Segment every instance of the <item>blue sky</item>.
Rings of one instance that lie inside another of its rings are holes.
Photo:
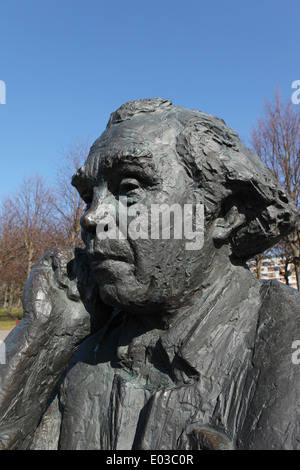
[[[38,172],[52,184],[55,180],[56,166],[61,163],[65,147],[89,138],[91,143],[102,133],[111,113],[126,101],[150,97],[160,97],[173,100],[173,104],[201,110],[219,116],[247,142],[251,129],[262,112],[264,99],[272,99],[276,87],[280,87],[282,96],[288,99],[292,95],[291,83],[300,78],[299,55],[300,0],[229,0],[225,1],[181,0],[122,0],[109,1],[94,0],[0,0],[0,79],[6,83],[6,105],[0,105],[0,154],[1,158],[0,197],[10,194],[25,177]]]

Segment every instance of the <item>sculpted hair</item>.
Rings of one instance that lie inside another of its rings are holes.
[[[199,116],[200,120],[188,124],[178,137],[177,142],[177,151],[203,194],[207,223],[229,212],[232,206],[237,207],[239,213],[245,216],[244,223],[231,234],[230,239],[233,255],[238,258],[247,259],[268,249],[293,230],[297,222],[297,211],[291,199],[286,193],[280,184],[277,178],[261,161],[256,154],[242,144],[236,132],[228,128],[224,122],[209,115]]]

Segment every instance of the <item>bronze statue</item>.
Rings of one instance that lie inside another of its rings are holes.
[[[7,361],[1,368],[0,413],[0,443],[5,449],[140,449],[145,450],[216,449],[299,449],[298,431],[300,367],[292,362],[292,342],[300,338],[299,292],[275,281],[258,281],[250,272],[246,264],[248,259],[270,247],[291,231],[297,222],[297,211],[274,176],[222,120],[199,111],[173,106],[169,100],[147,99],[127,103],[112,114],[105,131],[93,145],[84,166],[74,175],[72,182],[87,205],[81,224],[85,249],[53,250],[36,263],[26,284],[23,297],[24,317],[6,339]],[[147,225],[150,209],[157,206],[204,207],[204,224],[202,241],[200,245],[187,249],[185,236],[172,236],[177,219],[170,217],[171,236],[151,238],[151,224]],[[125,230],[136,220],[144,230]],[[148,210],[146,217],[136,207]],[[113,229],[118,229],[118,236],[112,236]]]

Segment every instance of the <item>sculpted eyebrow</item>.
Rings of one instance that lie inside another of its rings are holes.
[[[137,174],[147,181],[147,180],[152,183],[158,180],[156,169],[151,152],[132,152],[121,152],[116,155],[109,155],[101,158],[101,168],[104,174],[108,174],[112,171],[121,174]]]
[[[74,186],[77,190],[82,198],[86,192],[92,190],[94,185],[94,179],[78,172],[77,173],[73,175],[71,182],[72,186]]]
[[[113,173],[124,175],[125,174],[135,174],[139,176],[147,183],[154,184],[159,181],[151,152],[134,150],[127,151],[120,151],[115,154],[102,155],[95,159],[94,164],[80,168],[73,177],[71,183],[78,191],[81,197],[88,191],[92,190],[99,180],[100,176],[106,175],[107,177]]]
[[[118,165],[122,164],[123,165],[127,163],[131,164],[135,164],[144,167],[145,165],[154,167],[153,156],[151,152],[146,150],[130,149],[126,151],[122,150],[116,153],[101,156],[101,167],[106,169],[109,168],[113,168]]]

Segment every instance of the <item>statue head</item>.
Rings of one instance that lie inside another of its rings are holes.
[[[234,131],[227,127],[223,120],[202,112],[175,106],[169,101],[161,99],[146,99],[126,103],[111,115],[106,129],[93,145],[85,163],[73,177],[72,182],[87,205],[82,221],[82,235],[102,300],[107,304],[137,312],[154,312],[158,309],[170,311],[179,307],[205,284],[212,273],[216,278],[232,263],[239,264],[272,246],[292,230],[296,222],[296,210],[273,174],[266,168],[255,154],[243,145]],[[183,208],[181,214],[175,213],[169,224],[174,228],[178,215],[184,214],[184,207],[204,207],[204,231],[202,243],[194,249],[187,249],[187,241],[184,236],[156,237],[151,236],[151,209],[163,204],[167,207]],[[118,237],[100,236],[107,229],[109,216],[120,230]],[[135,213],[135,223],[144,221],[144,232],[124,231],[134,219]],[[124,208],[126,215],[126,228],[121,216]],[[102,224],[102,231],[96,230]]]

